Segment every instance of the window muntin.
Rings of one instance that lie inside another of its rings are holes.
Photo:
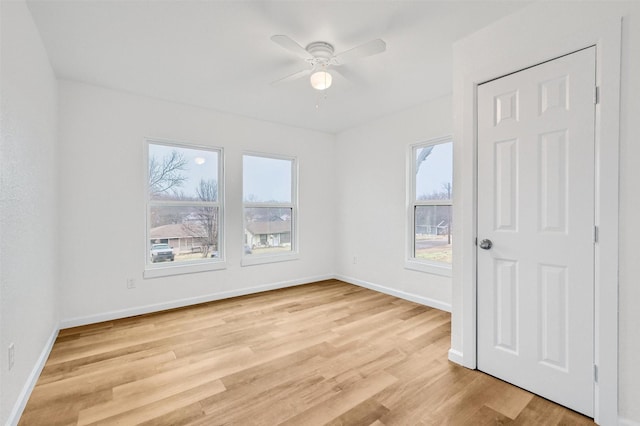
[[[147,252],[146,270],[158,269],[171,267],[174,273],[191,272],[187,270],[175,271],[177,266],[220,263],[223,258],[222,241],[222,153],[220,149],[191,146],[169,142],[148,140],[147,192]],[[169,244],[171,251],[159,248],[158,244]]]
[[[244,154],[243,159],[243,209],[244,217],[243,264],[262,263],[281,260],[285,256],[291,256],[297,252],[296,241],[296,159],[254,154]]]
[[[444,138],[412,146],[411,164],[410,219],[411,224],[409,257],[411,261],[431,265],[450,268],[452,260],[452,225],[451,221],[452,211],[452,141],[448,138]]]

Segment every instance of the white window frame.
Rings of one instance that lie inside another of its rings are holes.
[[[407,154],[407,164],[406,168],[407,172],[407,238],[405,262],[405,268],[412,270],[450,277],[452,276],[452,265],[448,263],[416,258],[414,253],[415,243],[415,213],[416,207],[423,206],[450,206],[453,210],[453,200],[416,200],[416,150],[423,148],[453,142],[452,135],[445,136],[410,145]]]
[[[298,228],[298,161],[296,157],[267,153],[246,151],[242,153],[242,177],[243,181],[242,206],[242,246],[242,251],[241,266],[248,266],[295,260],[299,259]],[[246,208],[291,208],[291,251],[287,252],[271,254],[253,254],[247,255],[244,250],[245,241],[246,217],[244,213]],[[244,156],[249,156],[280,160],[291,161],[291,203],[286,203],[245,202],[244,190]]]
[[[144,266],[143,278],[153,278],[226,269],[224,222],[225,187],[224,182],[224,148],[158,138],[144,138],[144,156],[145,165],[144,180],[145,214],[145,241]],[[151,244],[149,236],[150,232],[150,212],[152,206],[182,206],[185,205],[194,205],[216,207],[218,211],[218,258],[206,258],[185,262],[165,262],[153,264],[149,262],[149,256]],[[213,202],[185,201],[173,201],[151,200],[148,187],[149,173],[149,148],[151,144],[173,147],[218,152],[218,188],[217,201]]]

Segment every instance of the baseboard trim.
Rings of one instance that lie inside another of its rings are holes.
[[[621,416],[618,420],[618,425],[621,426],[640,426],[640,422],[637,422],[629,419],[621,418]]]
[[[411,293],[398,290],[351,277],[340,275],[335,275],[334,278],[351,284],[363,287],[414,302],[434,308],[448,312],[451,312],[451,305],[440,301]]]
[[[40,355],[25,383],[12,410],[9,415],[6,425],[11,426],[17,425],[25,408],[30,396],[45,365],[53,346],[59,332],[59,328],[55,327],[42,350]]]
[[[60,329],[64,329],[79,326],[113,320],[156,312],[224,299],[252,294],[326,280],[334,278],[333,274],[317,276],[262,285],[215,293],[194,297],[181,299],[160,303],[113,311],[105,312],[100,314],[87,316],[70,318],[62,320],[60,324]]]
[[[464,366],[463,359],[463,354],[459,351],[452,348],[448,350],[448,359],[453,362],[462,366]]]

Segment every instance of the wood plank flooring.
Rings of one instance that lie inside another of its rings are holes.
[[[19,425],[73,425],[106,424],[133,425],[376,425],[567,425],[594,424],[590,419],[482,373],[457,366],[447,360],[450,337],[450,314],[338,281],[329,281],[208,303],[190,307],[70,329],[61,331],[23,414]]]

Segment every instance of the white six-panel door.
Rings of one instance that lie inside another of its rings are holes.
[[[481,85],[478,89],[478,242],[477,258],[478,369],[588,415],[593,417],[594,373],[594,130],[595,48],[589,48]]]

